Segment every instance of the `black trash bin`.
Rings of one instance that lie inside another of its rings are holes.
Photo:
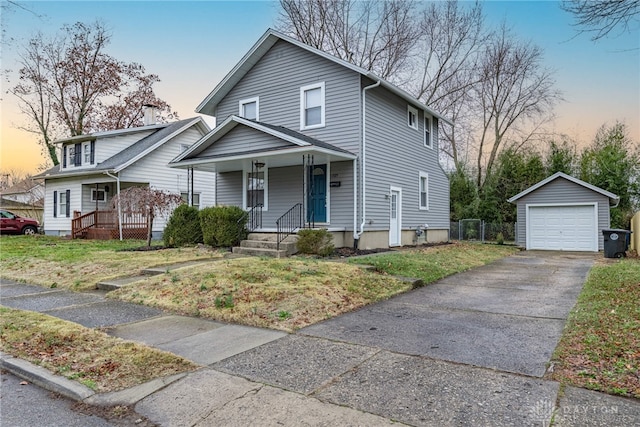
[[[604,256],[607,258],[620,258],[625,257],[629,246],[631,231],[622,229],[603,229],[604,243]]]

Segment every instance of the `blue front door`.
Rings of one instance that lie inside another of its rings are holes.
[[[308,197],[307,221],[323,223],[327,221],[326,208],[326,186],[327,182],[326,173],[326,165],[317,165],[309,168],[309,172],[308,187],[307,191]]]

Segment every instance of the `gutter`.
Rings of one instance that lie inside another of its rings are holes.
[[[118,203],[118,216],[119,234],[119,238],[121,242],[123,240],[122,225],[122,214],[121,203]],[[120,194],[120,182],[119,171],[116,176],[112,175],[109,171],[105,171],[104,174],[105,174],[112,178],[116,180],[117,187],[117,191],[118,197]]]
[[[362,217],[362,221],[359,228],[359,231],[356,231],[354,226],[354,247],[357,248],[360,237],[363,233],[366,220],[366,91],[377,87],[381,85],[381,80],[379,80],[375,83],[362,89],[362,131],[361,154],[361,170],[362,188],[361,195]],[[354,197],[354,218],[357,218],[357,198]],[[354,190],[357,186],[357,181],[354,185]],[[354,191],[354,196],[357,196],[355,189]]]

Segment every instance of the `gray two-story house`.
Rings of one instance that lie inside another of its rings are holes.
[[[171,167],[216,172],[216,205],[236,205],[253,213],[260,209],[261,221],[256,226],[264,231],[273,231],[288,224],[326,228],[333,233],[336,246],[356,245],[361,249],[385,247],[447,240],[449,228],[449,186],[447,176],[439,164],[438,147],[438,125],[447,120],[399,88],[363,69],[273,30],[268,30],[197,108],[197,112],[217,117],[217,126],[170,163]]]

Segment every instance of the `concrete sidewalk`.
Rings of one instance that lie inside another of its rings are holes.
[[[562,391],[559,384],[541,377],[593,260],[593,255],[536,253],[526,252],[492,264],[444,279],[437,283],[290,334],[165,314],[151,308],[104,299],[100,293],[80,294],[1,282],[2,305],[44,312],[91,327],[104,326],[111,335],[142,342],[188,358],[204,366],[196,372],[164,379],[116,393],[75,397],[93,404],[135,404],[136,412],[163,426],[276,425],[294,426],[373,425],[405,424],[419,426],[533,426],[548,425],[555,410],[555,425],[570,426],[640,425],[640,401],[569,387]]]

